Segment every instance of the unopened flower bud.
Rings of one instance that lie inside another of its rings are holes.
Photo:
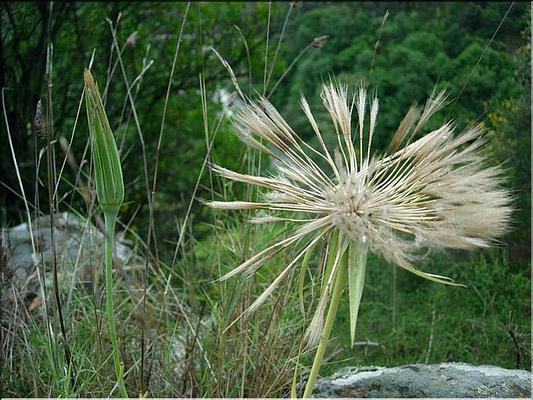
[[[93,161],[95,172],[95,176],[97,197],[104,213],[113,212],[117,213],[123,202],[124,196],[124,186],[119,154],[117,148],[114,137],[112,132],[99,94],[98,87],[89,70],[85,70],[84,74],[86,106],[89,130],[91,138]]]

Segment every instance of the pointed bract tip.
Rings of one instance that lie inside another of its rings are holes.
[[[86,69],[84,71],[84,82],[86,86],[93,87],[95,86],[95,82],[90,70]]]

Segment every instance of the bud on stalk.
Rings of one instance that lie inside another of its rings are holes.
[[[89,130],[91,138],[92,156],[95,175],[97,197],[104,214],[106,231],[105,244],[105,255],[106,299],[106,309],[108,316],[109,330],[113,351],[113,358],[117,381],[121,397],[128,397],[124,382],[124,366],[121,362],[115,323],[114,296],[113,271],[113,253],[114,233],[117,216],[124,199],[124,185],[119,155],[116,145],[100,96],[97,85],[89,71],[85,69],[84,74],[86,106]],[[98,282],[97,275],[95,275],[95,286]]]
[[[112,213],[116,215],[124,200],[124,185],[120,160],[114,137],[109,124],[100,96],[97,85],[89,71],[85,69],[84,74],[86,106],[89,130],[91,138],[97,197],[100,204],[105,214]]]

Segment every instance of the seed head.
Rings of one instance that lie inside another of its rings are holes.
[[[480,149],[484,143],[483,130],[479,124],[454,135],[453,124],[447,123],[415,141],[416,136],[424,127],[430,117],[444,105],[445,97],[443,92],[429,99],[422,111],[413,106],[402,121],[385,154],[379,155],[372,154],[372,141],[377,121],[378,98],[368,99],[366,90],[360,86],[352,95],[346,86],[330,83],[323,86],[321,97],[332,122],[332,130],[337,139],[337,148],[332,150],[326,146],[323,136],[305,98],[301,97],[301,106],[318,140],[318,148],[312,147],[298,136],[265,97],[249,103],[238,112],[235,121],[235,132],[245,142],[270,155],[277,166],[277,175],[267,177],[241,174],[218,166],[213,167],[214,171],[229,179],[265,188],[267,192],[263,202],[212,202],[211,206],[224,209],[250,209],[271,211],[273,215],[259,218],[255,222],[293,221],[298,227],[289,237],[266,248],[220,279],[226,279],[241,272],[253,273],[280,251],[307,237],[307,245],[281,273],[273,284],[251,307],[251,312],[274,290],[309,247],[322,238],[328,240],[335,234],[339,236],[338,257],[342,257],[349,244],[354,244],[362,264],[368,250],[407,270],[432,281],[453,284],[451,279],[417,270],[413,264],[430,248],[470,249],[490,246],[507,231],[512,210],[510,193],[502,187],[502,171],[500,167],[486,167]],[[356,129],[352,131],[352,111],[357,111]],[[353,286],[362,285],[362,278],[357,278]],[[361,292],[358,297],[354,295],[354,303],[357,307]]]

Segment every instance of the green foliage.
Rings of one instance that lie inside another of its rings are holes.
[[[349,326],[350,320],[348,296],[343,296],[334,326],[327,355],[339,351],[320,373],[325,376],[342,366],[365,365],[393,366],[411,363],[465,362],[477,365],[496,365],[506,368],[529,369],[531,357],[530,340],[531,302],[529,265],[512,268],[498,250],[471,253],[466,257],[464,252],[442,252],[428,256],[418,266],[421,270],[449,276],[467,287],[452,287],[417,278],[373,255],[369,255],[364,289],[358,316],[355,345],[352,349]],[[214,276],[220,276],[229,271],[260,248],[250,247],[255,243],[264,243],[263,247],[279,238],[284,229],[268,226],[258,228],[248,224],[243,226],[238,222],[243,216],[230,216],[227,223],[235,228],[226,229],[224,234],[207,238],[196,246],[194,254],[198,265],[212,265],[220,262],[221,270]],[[231,323],[240,313],[234,309],[244,310],[268,285],[291,259],[290,255],[279,256],[263,267],[254,280],[254,295],[243,298],[243,292],[237,290],[225,310],[225,324]],[[303,293],[305,314],[301,314],[300,300],[295,289],[297,282],[292,281],[293,290],[286,292],[284,285],[265,306],[267,310],[284,295],[287,315],[299,329],[305,329],[311,319],[310,311],[314,310],[309,277]],[[316,271],[322,247],[320,243],[309,263],[309,274],[317,278]],[[247,282],[246,278],[238,277],[227,283],[228,287],[238,288]],[[208,285],[209,298],[213,299],[224,295],[213,285]],[[308,365],[312,362],[312,352],[302,360]]]
[[[531,356],[529,344],[531,340],[530,323],[531,316],[530,282],[527,268],[517,272],[509,272],[510,266],[496,252],[472,255],[468,260],[460,261],[457,256],[443,255],[431,258],[421,268],[454,277],[457,282],[465,284],[466,288],[446,286],[413,279],[399,269],[396,290],[393,274],[393,267],[380,260],[371,257],[368,268],[368,276],[360,309],[356,342],[374,342],[367,344],[362,343],[350,350],[350,338],[345,326],[348,322],[348,304],[344,304],[344,317],[339,318],[336,325],[337,345],[341,345],[344,365],[384,365],[391,366],[412,363],[429,363],[450,362],[459,360],[476,365],[497,365],[507,368],[529,369]],[[336,365],[330,367],[330,371],[340,367]]]
[[[199,309],[207,308],[211,316],[210,323],[204,332],[202,339],[203,347],[209,349],[200,361],[199,392],[210,397],[283,397],[294,372],[294,359],[302,342],[302,337],[305,327],[305,321],[297,304],[299,300],[292,289],[296,283],[296,275],[292,274],[284,285],[249,318],[242,318],[242,314],[279,273],[280,268],[288,263],[297,254],[292,252],[278,255],[252,277],[239,276],[227,282],[214,282],[215,279],[230,271],[260,248],[260,243],[267,243],[283,236],[289,227],[281,227],[276,224],[262,227],[242,223],[243,215],[225,215],[221,213],[215,216],[216,226],[211,227],[209,236],[197,244],[192,251],[188,252],[178,267],[187,278],[198,283],[193,287],[188,288],[188,298],[197,298]],[[197,266],[195,270],[190,270],[191,263]],[[211,370],[216,374],[214,379]]]
[[[494,31],[468,29],[468,25],[458,26],[456,21],[469,16],[479,5],[436,4],[429,7],[401,7],[391,4],[390,14],[384,25],[375,60],[373,50],[379,34],[384,12],[373,7],[354,3],[333,5],[326,8],[312,6],[294,22],[294,46],[286,51],[291,55],[318,33],[329,35],[325,45],[298,66],[288,79],[286,89],[279,91],[276,98],[299,131],[311,135],[310,128],[301,115],[297,101],[300,91],[311,98],[310,105],[320,108],[318,92],[321,82],[329,76],[337,76],[350,82],[365,81],[371,89],[375,89],[380,99],[380,108],[375,145],[378,150],[388,143],[401,119],[413,102],[424,102],[434,89],[446,89],[452,102],[460,94],[459,100],[443,112],[453,117],[458,126],[475,121],[482,115],[485,103],[505,99],[522,92],[523,88],[509,72],[515,70],[517,65],[505,43],[494,40],[481,59],[479,65],[474,69]],[[518,5],[516,11],[520,25],[514,27],[514,36],[518,36],[527,20],[523,15],[524,8]],[[499,6],[488,14],[486,23],[492,23],[493,14],[503,17],[507,7]],[[456,41],[449,37],[451,32],[462,37]]]
[[[68,141],[77,120],[77,126],[71,150],[78,163],[82,163],[87,137],[79,132],[87,132],[85,121],[75,119],[83,84],[79,79],[94,53],[93,74],[103,91],[104,105],[121,154],[127,197],[131,204],[123,210],[125,221],[136,215],[133,228],[146,236],[148,213],[141,145],[127,93],[123,75],[115,53],[109,56],[113,40],[107,18],[113,23],[125,70],[130,85],[152,59],[153,64],[131,89],[145,144],[150,190],[166,90],[180,26],[187,3],[57,3],[51,10],[48,3],[4,4],[2,11],[2,62],[0,66],[0,86],[11,88],[6,93],[7,114],[14,137],[14,145],[29,198],[34,198],[35,159],[42,145],[39,137],[34,149],[34,120],[37,101],[45,95],[44,79],[48,15],[52,13],[50,39],[53,43],[52,71],[54,106],[54,139],[64,136]],[[199,85],[199,74],[205,77],[209,97],[226,81],[227,74],[209,48],[214,47],[232,66],[238,77],[258,76],[262,75],[267,4],[200,4],[190,5],[171,88],[159,164],[155,217],[162,222],[159,230],[162,237],[174,236],[176,229],[176,217],[184,215],[206,152]],[[212,155],[231,166],[243,147],[231,137],[224,123]],[[3,204],[8,210],[6,225],[20,222],[19,211],[22,205],[13,193],[6,191]],[[0,179],[12,188],[18,187],[14,175],[7,172],[12,169],[10,157],[0,157]],[[221,105],[209,98],[209,124],[214,127]],[[248,57],[238,31],[235,27],[239,27],[247,41],[252,69],[248,71]],[[83,199],[74,192],[68,198],[79,208],[84,207]],[[75,182],[75,173],[67,167],[64,171],[65,181]],[[7,154],[6,134],[0,136],[1,154]],[[280,7],[272,6],[272,19],[279,20]],[[63,181],[60,188],[63,193],[70,189]],[[207,197],[209,191],[201,190],[199,196]],[[46,193],[43,189],[40,194],[45,204]],[[82,172],[88,176],[88,162]],[[201,212],[196,204],[192,213]]]
[[[507,169],[507,181],[514,193],[516,209],[513,220],[513,230],[508,236],[507,245],[505,249],[512,270],[518,270],[531,256],[531,92],[526,89],[531,87],[530,35],[529,37],[530,28],[529,24],[522,34],[529,40],[517,50],[515,57],[517,67],[511,76],[523,89],[513,96],[498,103],[487,103],[485,107],[487,115],[488,140],[489,150],[494,156],[494,162],[504,165]]]

